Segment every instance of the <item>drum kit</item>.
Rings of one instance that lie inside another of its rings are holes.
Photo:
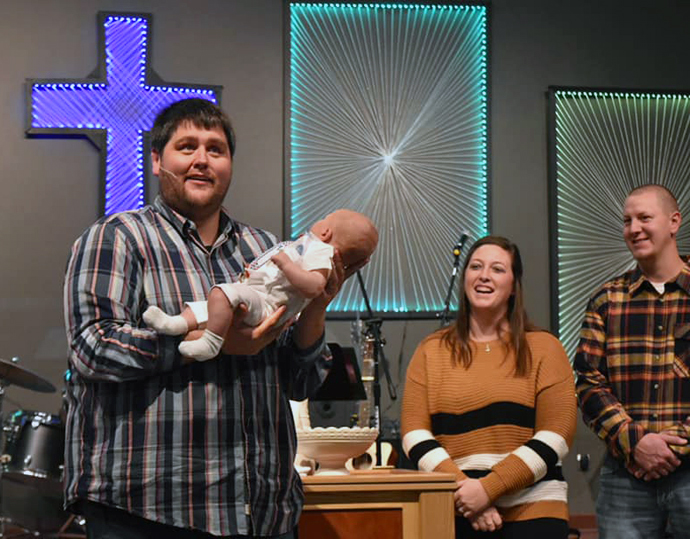
[[[2,406],[6,386],[13,385],[38,392],[51,393],[56,391],[55,386],[37,374],[17,364],[18,357],[10,361],[0,359],[0,423],[2,427],[0,434],[0,444],[2,451],[0,458],[0,538],[25,536],[42,537],[83,537],[83,534],[70,533],[76,523],[62,508],[62,477],[64,453],[64,424],[61,416],[43,412],[23,410],[14,411],[4,420]]]

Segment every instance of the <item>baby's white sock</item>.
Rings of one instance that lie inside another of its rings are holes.
[[[162,334],[169,335],[181,335],[185,334],[189,331],[187,321],[180,315],[171,316],[167,314],[159,308],[155,306],[149,306],[142,316],[146,324]]]
[[[223,344],[224,339],[210,330],[206,329],[201,337],[196,340],[183,341],[178,348],[181,354],[184,356],[192,358],[198,361],[204,361],[216,357],[219,353]]]

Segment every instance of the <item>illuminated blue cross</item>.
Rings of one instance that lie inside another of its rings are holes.
[[[100,65],[93,76],[83,80],[30,80],[27,85],[30,102],[30,124],[26,134],[84,135],[101,149],[101,174],[104,178],[104,193],[103,212],[107,215],[117,212],[141,207],[144,203],[144,133],[150,129],[157,113],[169,104],[186,98],[197,97],[217,102],[221,87],[162,83],[153,85],[148,82],[160,80],[148,65],[147,54],[151,15],[145,14],[98,13],[98,20]]]

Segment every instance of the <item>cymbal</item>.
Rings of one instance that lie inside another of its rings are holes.
[[[28,389],[46,393],[51,393],[56,391],[55,386],[40,376],[27,369],[7,360],[0,359],[0,384],[13,384]]]

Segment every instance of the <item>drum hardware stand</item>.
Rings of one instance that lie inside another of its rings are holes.
[[[81,527],[85,526],[85,519],[82,517],[71,513],[66,521],[56,533],[45,536],[46,538],[63,539],[84,539],[85,534],[71,533],[67,531],[72,524],[75,523]]]
[[[381,335],[381,326],[384,321],[380,318],[375,318],[372,310],[361,273],[358,269],[356,273],[360,289],[365,303],[369,318],[363,321],[367,327],[367,334],[371,335],[374,341],[373,348],[373,382],[374,404],[373,417],[375,426],[380,430],[376,439],[376,461],[375,465],[379,467],[382,465],[381,458],[382,454],[381,449],[382,426],[381,417],[381,395],[379,371],[379,365],[381,365],[386,379],[389,395],[392,401],[397,399],[397,392],[395,387],[392,382],[389,370],[389,365],[383,349],[385,342]]]
[[[440,315],[436,314],[441,320],[440,328],[442,328],[448,325],[450,318],[449,320],[450,303],[456,277],[458,273],[460,262],[460,256],[465,243],[468,238],[467,232],[463,232],[457,244],[454,246],[453,251],[454,259],[452,272],[446,296],[444,302],[444,309]]]
[[[34,534],[23,527],[19,527],[21,531],[19,534],[12,534],[12,536],[5,535],[5,527],[6,523],[12,523],[12,520],[4,516],[2,493],[2,478],[5,466],[11,459],[10,455],[2,454],[0,457],[0,538],[10,539],[12,537],[32,536]],[[5,426],[3,414],[3,402],[5,394],[5,381],[0,377],[0,447],[5,451]],[[19,358],[12,358],[12,362],[16,363]]]

